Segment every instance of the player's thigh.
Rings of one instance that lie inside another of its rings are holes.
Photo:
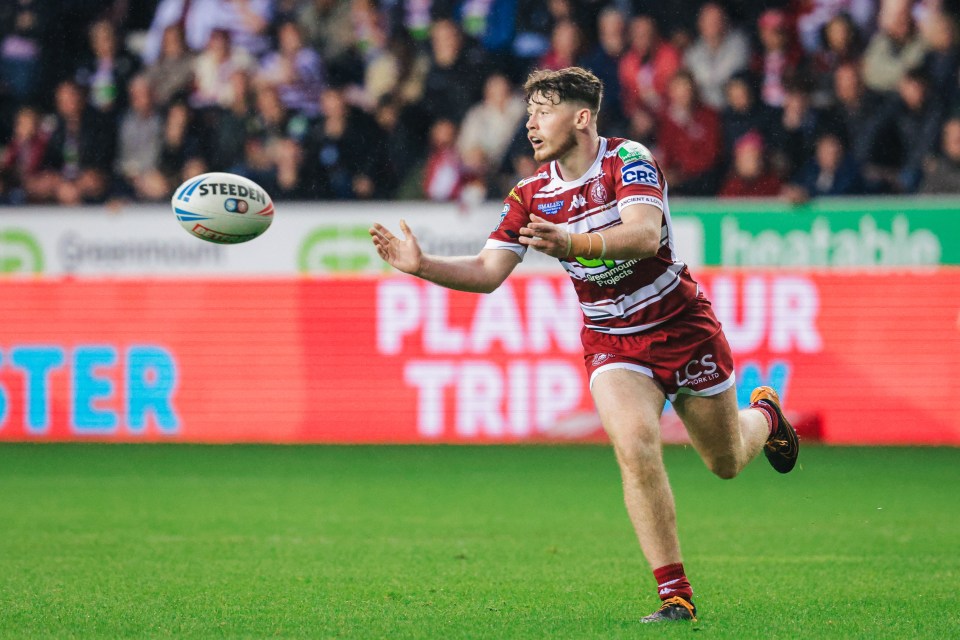
[[[674,402],[674,406],[686,429],[693,445],[702,457],[713,459],[739,451],[741,444],[741,432],[739,424],[739,413],[735,387],[731,387],[718,394],[710,396],[698,396],[686,394],[679,394]]]
[[[665,396],[659,385],[643,373],[624,368],[606,370],[595,378],[591,386],[591,392],[602,422],[618,454],[633,459],[646,457],[654,452],[659,457],[660,433],[660,418],[665,402]]]

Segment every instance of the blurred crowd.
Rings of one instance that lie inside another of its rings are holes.
[[[955,7],[950,0],[768,0],[647,2],[640,0],[181,0],[4,0],[0,5],[0,204],[164,201],[183,180],[206,171],[228,171],[251,177],[279,199],[418,199],[471,202],[501,198],[515,181],[536,171],[526,136],[522,83],[531,69],[581,65],[594,71],[606,84],[599,131],[640,141],[655,151],[675,195],[732,197],[780,197],[796,202],[823,195],[960,193],[960,54]]]

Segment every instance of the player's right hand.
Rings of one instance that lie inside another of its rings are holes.
[[[414,235],[404,220],[400,220],[400,229],[404,235],[404,239],[397,238],[386,227],[376,222],[369,230],[373,243],[382,259],[395,268],[405,273],[416,275],[421,269],[423,254]]]

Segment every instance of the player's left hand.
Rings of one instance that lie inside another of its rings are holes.
[[[536,250],[557,258],[564,258],[568,256],[570,251],[570,234],[563,228],[531,213],[529,222],[526,227],[521,228],[519,242]]]

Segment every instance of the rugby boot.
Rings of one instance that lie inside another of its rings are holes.
[[[788,473],[794,468],[799,454],[799,440],[796,432],[784,416],[780,406],[779,396],[775,390],[767,386],[760,386],[753,390],[750,397],[751,404],[763,403],[774,411],[777,423],[773,432],[768,438],[764,446],[764,454],[773,468],[780,473]]]
[[[696,621],[696,608],[693,603],[680,596],[675,596],[663,601],[659,609],[652,614],[641,618],[641,623],[647,623],[662,622],[684,620]]]

